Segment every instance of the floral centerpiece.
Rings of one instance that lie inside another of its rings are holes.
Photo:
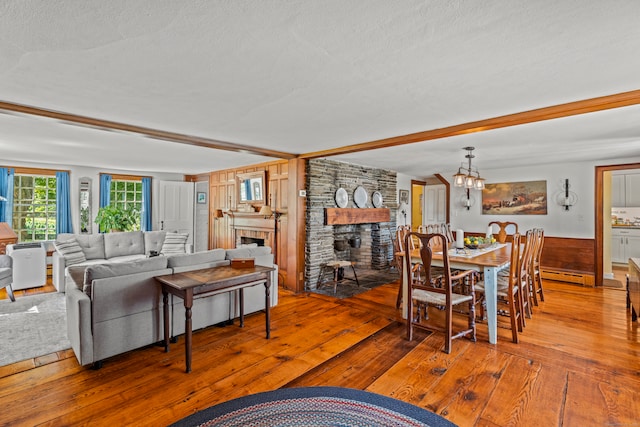
[[[496,239],[491,236],[490,238],[481,237],[473,236],[469,236],[464,238],[464,244],[466,248],[473,249],[478,249],[485,248],[496,242]]]

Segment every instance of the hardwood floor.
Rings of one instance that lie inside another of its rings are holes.
[[[455,340],[450,356],[441,351],[442,335],[420,333],[413,342],[406,341],[404,325],[395,307],[396,285],[385,285],[345,300],[313,294],[295,295],[281,290],[279,305],[272,310],[272,340],[264,339],[264,314],[249,315],[243,330],[234,325],[222,328],[214,327],[194,333],[193,373],[184,373],[184,343],[182,339],[165,354],[161,347],[148,347],[108,359],[101,370],[80,367],[71,351],[62,352],[49,360],[20,362],[0,369],[0,425],[167,425],[205,407],[247,394],[285,387],[324,385],[358,388],[390,396],[430,409],[461,426],[577,426],[638,425],[640,413],[640,342],[637,323],[632,323],[626,308],[626,293],[622,289],[590,288],[545,280],[545,302],[535,309],[517,345],[510,342],[510,330],[499,328],[499,344],[489,345],[485,325],[479,324],[477,344],[464,339]]]

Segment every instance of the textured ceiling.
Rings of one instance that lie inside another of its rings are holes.
[[[330,149],[606,95],[640,89],[640,4],[637,0],[487,1],[340,0],[336,1],[141,0],[77,1],[3,0],[0,4],[0,101],[244,145],[297,154]],[[335,159],[396,170],[416,177],[454,168],[463,157],[462,146],[477,146],[478,167],[491,168],[550,161],[594,160],[640,156],[640,107],[636,106],[392,148],[339,156]],[[261,162],[272,158],[172,143],[125,132],[107,132],[25,114],[0,114],[0,163],[20,161],[92,166],[124,170],[198,173]]]

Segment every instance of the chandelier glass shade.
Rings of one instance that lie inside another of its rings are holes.
[[[485,179],[480,177],[478,169],[472,166],[472,159],[475,157],[472,153],[475,148],[473,147],[464,147],[463,149],[468,152],[465,156],[468,160],[466,167],[464,163],[462,163],[454,177],[454,187],[463,187],[469,189],[474,189],[481,190],[485,188]]]

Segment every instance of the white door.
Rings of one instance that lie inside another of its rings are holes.
[[[423,224],[427,224],[444,223],[446,220],[446,187],[443,185],[427,185],[425,188],[425,204],[424,208],[425,216]]]
[[[189,237],[187,243],[193,245],[194,219],[194,184],[190,182],[168,181],[160,181],[159,188],[159,219],[160,229],[172,232],[188,233]]]

